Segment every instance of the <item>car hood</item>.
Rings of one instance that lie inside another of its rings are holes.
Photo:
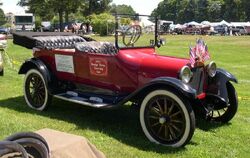
[[[119,56],[122,61],[135,68],[137,68],[139,75],[141,75],[146,78],[154,78],[166,76],[169,77],[178,77],[178,74],[181,68],[189,63],[189,59],[183,58],[179,58],[167,56],[157,55],[154,48],[143,48],[141,49],[132,49],[120,50]]]

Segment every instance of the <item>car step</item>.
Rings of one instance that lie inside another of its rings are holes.
[[[68,91],[69,92],[54,95],[54,97],[71,102],[83,105],[92,107],[97,108],[104,108],[112,105],[109,104],[107,103],[104,103],[102,98],[96,97],[88,97],[80,96],[82,95],[76,92]]]

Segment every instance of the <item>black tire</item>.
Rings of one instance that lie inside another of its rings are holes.
[[[42,111],[46,110],[51,103],[52,97],[49,93],[48,90],[46,83],[43,76],[38,70],[34,69],[30,69],[26,74],[25,76],[24,83],[24,94],[25,100],[28,106],[35,110]]]
[[[0,143],[0,157],[7,156],[9,154],[15,153],[19,153],[21,154],[22,158],[28,158],[28,155],[25,149],[19,144],[15,142],[7,141],[3,141],[1,142]]]
[[[188,101],[184,99],[181,95],[172,90],[155,90],[146,95],[141,105],[140,112],[140,122],[144,133],[149,140],[154,143],[177,148],[177,147],[181,147],[187,144],[193,136],[195,128],[195,116],[191,106]]]
[[[234,86],[229,82],[227,82],[226,87],[227,85],[228,101],[228,107],[222,109],[216,110],[212,110],[209,115],[209,120],[211,120],[217,122],[226,123],[230,121],[235,115],[238,109],[238,99],[237,92],[235,90]]]
[[[36,133],[30,132],[19,132],[21,133],[17,133],[10,136],[5,139],[7,141],[15,141],[19,139],[27,138],[31,138],[39,140],[39,141],[45,145],[48,151],[50,151],[49,147],[46,141],[43,137]]]
[[[49,155],[49,150],[48,152],[47,148],[44,143],[39,140],[40,139],[30,138],[23,138],[19,139],[13,141],[21,145],[22,145],[28,154],[29,155],[35,158],[47,158],[51,157]]]

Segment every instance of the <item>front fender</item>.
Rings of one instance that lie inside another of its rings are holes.
[[[234,75],[227,71],[223,69],[218,68],[217,71],[216,76],[214,78],[210,78],[208,84],[208,88],[207,93],[210,94],[214,94],[219,96],[225,100],[226,102],[228,98],[227,87],[227,82],[231,81],[237,83],[238,83],[238,81],[236,77]]]
[[[196,92],[196,90],[191,87],[190,86],[175,78],[169,77],[162,77],[154,79],[153,80],[144,86],[140,88],[128,96],[119,103],[122,104],[123,104],[131,100],[142,100],[144,96],[150,92],[150,91],[158,89],[164,89],[169,88],[175,90],[176,90],[184,96],[185,96],[190,99],[195,99],[197,95]]]
[[[216,76],[219,80],[223,79],[221,80],[226,80],[226,83],[228,81],[232,81],[236,83],[238,83],[238,81],[236,77],[234,75],[227,71],[223,69],[219,68],[218,67]]]

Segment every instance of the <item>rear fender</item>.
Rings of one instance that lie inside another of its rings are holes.
[[[18,73],[19,74],[25,74],[31,69],[37,69],[43,76],[46,84],[50,92],[51,92],[50,86],[51,87],[53,87],[53,78],[51,74],[51,73],[48,68],[44,63],[44,62],[36,58],[33,58],[26,60],[22,65]]]
[[[169,77],[161,77],[153,80],[141,88],[137,90],[128,96],[123,100],[119,103],[122,104],[123,104],[131,100],[137,100],[142,101],[147,94],[152,91],[158,89],[171,89],[176,90],[182,95],[186,97],[191,100],[196,99],[197,93],[196,95],[196,90],[191,87],[188,85],[177,79]]]
[[[215,94],[222,98],[226,101],[227,101],[228,96],[227,89],[227,85],[226,87],[227,82],[231,81],[237,83],[238,83],[238,81],[236,77],[234,75],[227,71],[223,69],[218,68],[217,71],[216,76],[214,78],[210,78],[209,80],[209,84],[207,93]]]

